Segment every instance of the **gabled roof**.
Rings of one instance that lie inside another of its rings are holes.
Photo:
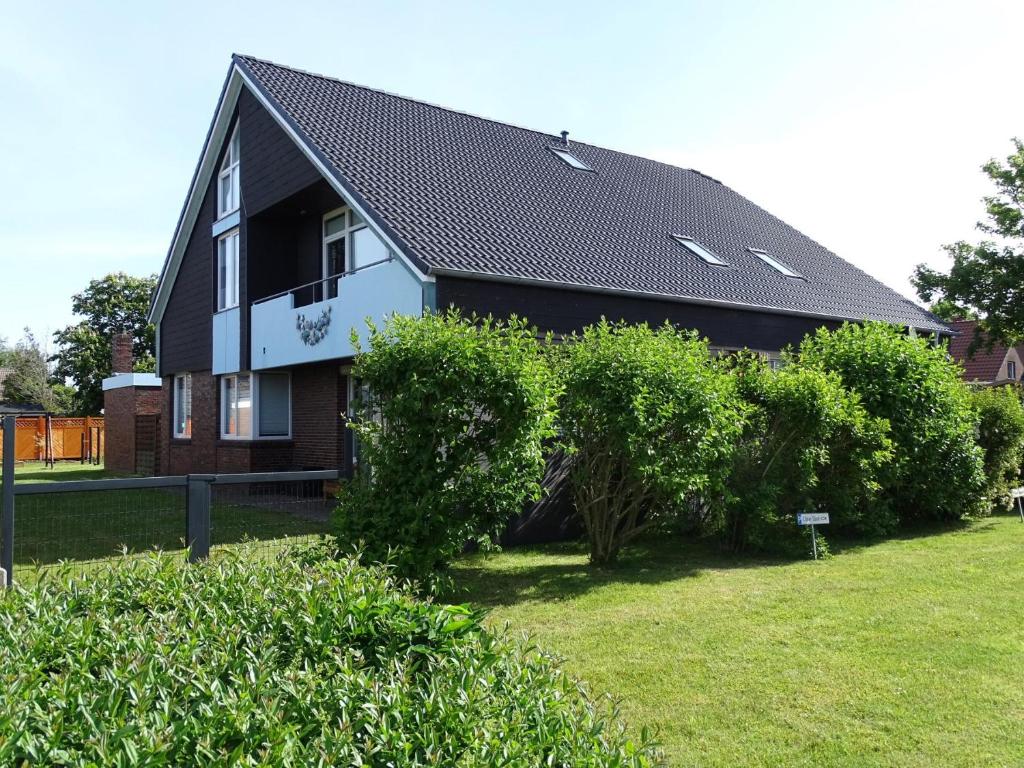
[[[992,382],[997,380],[999,373],[1008,353],[1008,347],[995,342],[989,350],[982,338],[977,348],[971,356],[970,348],[978,334],[977,320],[956,320],[949,324],[957,335],[950,339],[948,349],[950,356],[964,367],[964,377],[965,381]]]
[[[873,319],[946,332],[940,320],[716,180],[701,173],[571,140],[568,150],[595,172],[574,169],[549,150],[563,147],[561,138],[237,54],[234,68],[340,191],[367,211],[390,242],[425,275],[448,274],[655,296],[689,302],[744,306],[774,312],[854,320]],[[729,264],[713,267],[671,240],[671,233],[694,238]],[[800,280],[783,276],[749,250],[763,250],[803,276]]]

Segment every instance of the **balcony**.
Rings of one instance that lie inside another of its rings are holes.
[[[390,314],[421,315],[424,307],[423,286],[398,259],[392,257],[354,270],[293,288],[254,302],[251,307],[251,363],[253,371],[347,357],[355,354],[350,333],[356,328],[361,342],[366,341],[368,317],[380,326]]]

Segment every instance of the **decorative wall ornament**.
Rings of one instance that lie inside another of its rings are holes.
[[[331,320],[331,308],[329,305],[316,320],[308,320],[303,313],[297,314],[296,327],[301,339],[306,346],[314,346],[324,339],[328,333]]]

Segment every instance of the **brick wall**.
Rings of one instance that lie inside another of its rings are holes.
[[[136,439],[135,418],[137,414],[155,414],[161,411],[163,398],[161,389],[149,387],[121,387],[104,391],[104,412],[106,429],[104,450],[106,467],[111,471],[129,473],[135,473]]]
[[[208,371],[192,373],[192,412],[193,434],[189,440],[172,438],[172,396],[173,377],[164,377],[162,390],[163,440],[160,451],[162,473],[175,475],[193,473],[234,473],[312,469],[341,469],[344,465],[345,428],[343,415],[347,407],[347,379],[340,372],[337,362],[301,366],[292,371],[292,440],[223,441],[219,436],[219,402],[218,379]]]

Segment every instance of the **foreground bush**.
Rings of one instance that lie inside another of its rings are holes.
[[[659,521],[663,513],[679,510],[693,497],[715,497],[721,493],[734,443],[742,427],[742,404],[735,394],[733,382],[709,357],[708,346],[691,334],[679,332],[667,325],[654,331],[646,325],[632,326],[602,322],[564,343],[559,356],[563,391],[559,415],[562,438],[572,458],[571,482],[576,506],[588,534],[591,562],[600,566],[614,561],[623,545]]]
[[[735,552],[750,547],[797,554],[810,547],[805,530],[794,523],[798,512],[825,511],[832,515],[830,530],[843,529],[877,534],[891,532],[895,522],[871,504],[878,487],[877,473],[892,458],[887,423],[868,415],[855,395],[844,388],[835,374],[793,364],[773,372],[758,355],[740,354],[728,361],[740,393],[749,407],[743,433],[735,451],[723,498],[724,516],[720,523],[726,546]]]
[[[973,403],[978,419],[978,442],[984,453],[984,467],[986,482],[985,497],[991,511],[1008,511],[1012,505],[1009,495],[1010,489],[1020,485],[1021,464],[1024,459],[1024,410],[1017,387],[996,387],[976,390],[972,394]]]
[[[895,458],[881,474],[882,503],[888,503],[901,522],[913,519],[953,520],[984,510],[983,488],[985,484],[981,451],[975,441],[975,417],[968,390],[960,379],[958,367],[946,357],[945,349],[933,347],[928,340],[909,337],[893,326],[881,323],[847,324],[832,332],[822,329],[801,344],[800,363],[837,373],[845,386],[858,394],[866,410],[873,416],[889,420]]]
[[[551,435],[555,397],[552,375],[539,351],[535,332],[523,321],[496,322],[490,319],[464,318],[453,314],[390,318],[383,329],[371,329],[368,348],[358,355],[353,373],[369,391],[369,401],[356,405],[352,425],[360,444],[360,474],[343,495],[336,517],[336,534],[349,548],[361,547],[370,561],[390,560],[402,575],[428,581],[460,551],[468,540],[498,533],[529,499],[539,496],[543,468],[542,441]]]
[[[555,668],[552,662],[482,628],[478,616],[464,608],[419,602],[378,568],[362,568],[352,561],[314,558],[307,564],[294,560],[268,564],[231,559],[191,567],[167,558],[126,561],[83,582],[65,579],[0,595],[0,765],[332,766],[336,765],[615,766],[648,765],[649,748],[630,743],[608,713],[595,710],[578,687]]]

